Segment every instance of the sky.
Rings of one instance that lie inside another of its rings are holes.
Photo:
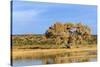
[[[86,25],[88,25],[91,29],[91,33],[93,34],[97,34],[97,6],[93,5],[85,5],[73,4],[69,4],[53,3],[47,3],[41,2],[25,1],[13,1],[12,6],[12,34],[25,34],[30,33],[37,34],[41,34],[45,33],[45,32],[48,28],[48,27],[52,25],[56,22],[58,22],[56,21],[64,23],[68,22],[77,23],[81,22]]]

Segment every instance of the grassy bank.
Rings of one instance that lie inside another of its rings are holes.
[[[96,35],[92,35],[92,40],[94,41],[91,41],[91,44],[84,44],[80,45],[82,44],[76,45],[72,45],[71,48],[58,48],[58,47],[57,45],[53,45],[55,44],[52,39],[46,39],[45,41],[44,35],[38,34],[40,35],[12,35],[12,58],[13,60],[22,59],[31,59],[42,58],[47,57],[51,56],[49,57],[54,57],[54,59],[57,55],[58,59],[64,58],[62,59],[67,58],[65,59],[72,58],[87,58],[96,57],[97,47],[97,43],[96,45],[97,41],[97,37]]]
[[[53,46],[55,43],[53,39],[45,39],[45,35],[41,34],[26,34],[22,35],[12,35],[12,45],[16,45],[19,46],[24,45],[28,45],[35,46],[33,45],[37,46],[39,45],[42,46],[51,46],[49,45]],[[87,45],[92,44],[97,44],[97,35],[91,35],[91,40],[89,44]]]
[[[67,54],[68,52],[68,55],[75,56],[83,56],[87,53],[93,51],[97,52],[95,51],[97,50],[96,47],[88,48],[89,47],[85,48],[87,47],[83,48],[79,48],[67,49],[13,49],[12,56],[13,59],[31,59],[45,57],[50,56],[54,56],[58,55],[56,56]],[[94,53],[93,55],[95,55]],[[87,55],[86,54],[86,56],[87,56]]]

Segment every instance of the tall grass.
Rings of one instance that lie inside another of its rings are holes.
[[[54,44],[54,43],[53,39],[49,39],[45,40],[43,37],[45,36],[41,34],[42,35],[37,35],[33,34],[35,35],[12,35],[12,44],[15,45],[34,45],[38,44],[43,45],[47,45]],[[92,38],[90,43],[93,44],[95,43],[96,45],[97,41],[97,35],[92,35],[92,37],[90,38]]]
[[[76,49],[13,49],[12,56],[13,59],[29,59],[29,58],[32,59],[32,58],[48,57],[48,56],[62,56],[63,57],[63,56],[66,56],[69,57],[69,56],[85,56],[86,57],[87,55],[89,55],[88,53],[91,51],[96,51],[96,48],[83,48],[82,50],[81,48],[76,48]],[[96,54],[91,54],[91,55],[96,55]],[[85,55],[86,55],[86,56]]]

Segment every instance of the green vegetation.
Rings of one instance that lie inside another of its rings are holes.
[[[51,41],[54,41],[49,39],[45,40],[42,40],[44,35],[41,35],[39,38],[37,34],[37,36],[35,35],[33,35],[27,34],[26,36],[22,35],[13,35],[12,38],[12,44],[14,45],[50,45],[55,44]],[[91,38],[91,42],[90,40],[91,44],[96,44],[97,42],[97,35],[92,35]],[[28,41],[30,41],[30,44],[29,43]],[[30,40],[27,40],[28,39]]]
[[[59,45],[63,47],[67,47],[70,48],[72,44],[73,45],[77,46],[80,45],[87,44],[91,44],[91,38],[92,40],[91,35],[91,31],[89,27],[85,25],[84,25],[81,23],[74,24],[72,23],[67,23],[63,24],[59,22],[56,23],[50,27],[49,28],[46,32],[46,34],[45,32],[46,38],[50,38],[54,40],[52,41],[55,41],[55,44],[59,46]]]
[[[34,47],[45,48],[70,48],[71,46],[75,46],[77,47],[81,45],[85,45],[84,46],[86,45],[97,44],[97,35],[91,35],[91,31],[89,27],[80,23],[75,24],[71,23],[67,23],[63,24],[59,22],[56,22],[56,23],[49,27],[47,31],[46,30],[45,34],[32,34],[16,35],[12,35],[12,42],[13,46],[22,46],[24,45],[25,46],[26,44],[27,48],[30,44],[34,49]]]
[[[49,61],[45,59],[51,57],[52,57],[55,64],[56,63],[62,63],[69,62],[67,63],[75,61],[78,62],[83,62],[87,61],[91,58],[97,58],[97,44],[96,46],[97,42],[97,35],[92,35],[91,32],[90,28],[87,26],[80,23],[72,24],[74,23],[67,23],[63,24],[60,22],[58,22],[52,25],[46,30],[45,34],[28,34],[12,35],[12,54],[11,56],[13,60],[22,59],[32,59],[43,58],[41,59],[45,58],[44,61],[45,64],[49,63],[47,62]],[[72,49],[67,49],[67,48],[71,48]]]
[[[52,40],[48,39],[49,40],[44,40],[44,37],[43,39],[44,35],[36,35],[32,34],[34,35],[26,34],[28,35],[12,35],[12,44],[15,45],[44,45],[49,44],[47,45],[53,44]]]

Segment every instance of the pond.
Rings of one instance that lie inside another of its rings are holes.
[[[56,64],[67,63],[71,63],[84,62],[96,62],[97,60],[97,58],[96,51],[92,51],[90,52],[80,52],[68,53],[64,53],[59,55],[49,56],[44,57],[40,58],[30,59],[21,59],[13,60],[12,64],[13,62],[13,67],[15,67],[22,66],[20,67],[25,66],[39,65],[52,64]]]
[[[13,67],[23,66],[27,66],[38,65],[51,64],[55,63],[54,62],[53,59],[51,59],[49,58],[47,63],[45,63],[44,59],[28,59],[18,60],[14,60],[13,63]],[[85,61],[92,62],[96,62],[98,60],[95,58],[91,58]],[[66,60],[65,63],[67,63]],[[75,62],[74,60],[73,62]],[[78,62],[77,60],[76,62]],[[70,62],[70,61],[69,60],[69,62]],[[63,61],[63,63],[64,63],[64,62]]]

